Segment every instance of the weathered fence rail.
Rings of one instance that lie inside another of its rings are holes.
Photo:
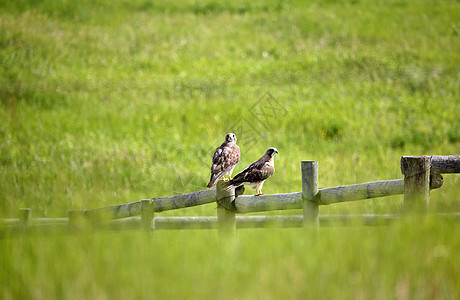
[[[130,203],[111,206],[93,209],[76,210],[69,211],[70,216],[75,213],[81,214],[85,217],[92,219],[118,219],[141,215],[143,203],[153,203],[153,209],[155,212],[159,212],[201,205],[209,203],[216,202],[216,189],[209,190],[206,190],[190,193],[180,195],[176,195],[168,197],[161,197],[146,199]]]
[[[366,225],[385,224],[401,217],[400,215],[319,215],[319,206],[324,205],[404,194],[405,212],[422,212],[427,210],[429,203],[429,190],[441,187],[443,182],[442,174],[451,173],[460,173],[460,156],[405,156],[401,158],[401,169],[404,179],[388,180],[318,189],[318,161],[302,161],[302,192],[255,196],[243,195],[244,188],[233,191],[224,191],[219,184],[213,189],[179,195],[146,199],[130,203],[94,209],[78,210],[70,210],[67,218],[31,218],[31,209],[20,209],[18,219],[0,219],[1,229],[16,232],[30,232],[33,227],[37,230],[50,228],[71,229],[79,228],[80,224],[85,223],[113,229],[127,228],[162,229],[212,229],[217,228],[223,233],[234,235],[236,228],[251,228],[272,226],[283,227],[302,227],[310,224],[321,225],[336,223],[348,223],[358,220]],[[217,202],[217,217],[155,217],[154,213],[206,204]],[[287,209],[303,209],[303,215],[287,216],[235,216],[239,214]],[[460,213],[456,212],[448,215],[460,220]],[[446,218],[447,214],[439,214]]]
[[[393,195],[403,194],[404,190],[404,179],[380,181],[334,187],[319,189],[317,196],[318,205],[327,205],[336,203],[354,201]],[[237,213],[245,213],[258,212],[272,210],[303,209],[303,204],[302,191],[297,193],[277,194],[255,196],[243,195],[236,198],[235,203]]]
[[[446,174],[459,173],[460,173],[460,156],[455,155],[443,156],[439,156],[433,155],[428,157],[430,158],[431,172]]]

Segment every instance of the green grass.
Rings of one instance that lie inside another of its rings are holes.
[[[0,218],[16,217],[18,208],[30,207],[35,217],[63,217],[69,209],[91,208],[201,190],[208,181],[211,155],[228,131],[236,132],[243,156],[235,172],[260,157],[268,146],[278,147],[275,175],[264,184],[264,193],[300,192],[300,160],[318,160],[320,188],[401,177],[399,163],[401,155],[460,154],[460,21],[459,1],[297,1],[129,1],[5,0],[0,5]],[[146,298],[153,295],[159,298],[286,298],[359,298],[395,299],[458,298],[459,262],[454,253],[458,246],[458,227],[456,223],[408,220],[384,228],[322,228],[318,241],[298,230],[241,230],[237,242],[221,246],[214,231],[158,232],[152,241],[137,233],[100,233],[86,236],[24,237],[1,240],[0,298]],[[402,197],[380,199],[321,207],[320,213],[401,213]],[[432,212],[459,212],[460,176],[446,175],[444,187],[431,193]],[[216,215],[215,204],[167,212],[158,215]],[[276,99],[277,114],[266,119],[259,109],[273,102],[269,95]],[[257,123],[253,113],[264,121]]]
[[[2,240],[1,255],[3,270],[0,274],[4,286],[2,298],[67,299],[96,298],[100,299],[129,298],[245,299],[278,299],[282,298],[325,299],[455,299],[458,294],[459,259],[457,253],[460,243],[456,237],[460,232],[456,223],[428,219],[424,220],[409,220],[386,227],[370,227],[322,228],[319,238],[313,231],[304,231],[300,229],[267,229],[239,230],[237,241],[220,241],[215,231],[158,231],[153,240],[138,232],[103,233],[79,236],[21,237]]]

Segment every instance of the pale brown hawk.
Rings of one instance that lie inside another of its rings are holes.
[[[224,176],[228,174],[231,180],[231,175],[235,166],[239,162],[240,156],[240,151],[239,147],[236,143],[237,139],[234,133],[228,133],[225,138],[225,141],[215,150],[212,161],[210,182],[207,185],[208,188],[215,186],[220,177],[225,180]]]

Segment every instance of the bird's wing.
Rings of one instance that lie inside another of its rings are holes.
[[[240,153],[238,145],[223,145],[216,149],[213,157],[213,161],[211,169],[211,174],[218,174],[224,172],[238,163],[240,157]]]
[[[220,146],[215,150],[212,161],[212,168],[214,168],[216,166],[221,165],[222,157],[223,148],[224,147]],[[213,169],[212,172],[214,171]]]
[[[273,165],[263,161],[256,161],[250,165],[245,169],[234,177],[231,183],[236,186],[246,182],[252,183],[253,182],[258,182],[263,181],[270,177],[275,171]]]

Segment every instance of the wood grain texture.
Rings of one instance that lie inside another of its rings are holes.
[[[216,187],[216,194],[217,210],[218,226],[219,234],[223,237],[236,237],[236,223],[234,203],[235,197],[235,189],[225,190],[226,182],[218,181]]]
[[[319,190],[318,185],[318,161],[302,161],[301,164],[302,190],[303,205],[304,227],[312,224],[318,227],[319,225],[319,219],[318,217],[319,213],[318,194]]]
[[[401,170],[404,175],[404,208],[405,212],[426,212],[428,209],[430,196],[429,194],[431,161],[429,156],[403,156],[401,159]]]
[[[396,180],[391,180],[371,182],[358,184],[319,189],[317,198],[319,205],[327,205],[336,203],[360,200],[402,194],[404,193],[404,179],[398,179]],[[245,195],[236,197],[235,201],[236,211],[240,213],[258,212],[272,210],[303,209],[303,203],[302,192],[296,192],[298,193],[277,194],[254,196]]]
[[[431,168],[431,172],[443,174],[452,173],[460,173],[460,156],[456,155],[442,156],[432,155],[434,156],[430,156]]]

